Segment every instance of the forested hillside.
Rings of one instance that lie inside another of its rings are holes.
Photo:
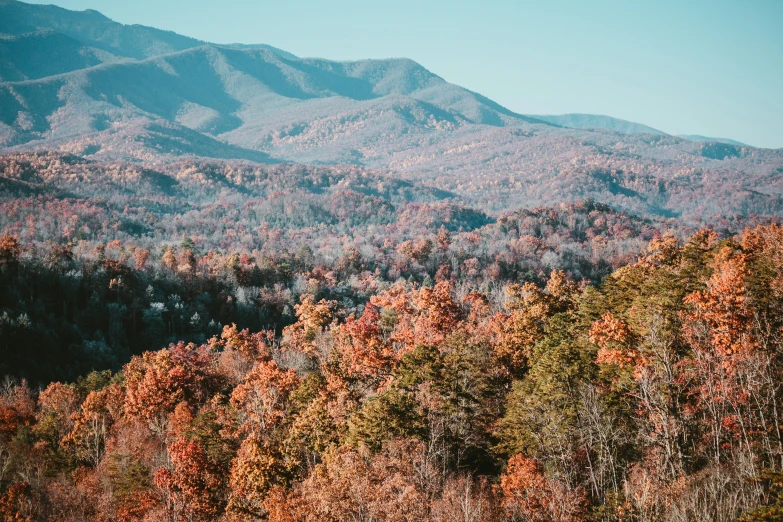
[[[91,161],[57,152],[0,156],[0,373],[6,376],[0,398],[0,513],[12,520],[279,520],[499,521],[664,520],[769,520],[780,508],[781,459],[780,410],[781,228],[764,217],[742,216],[716,221],[712,229],[697,231],[674,219],[644,219],[590,200],[487,214],[458,194],[356,166],[329,167],[192,159],[138,163]]]
[[[203,341],[227,324],[236,323],[242,328],[280,330],[295,320],[294,308],[304,292],[339,302],[349,313],[360,311],[372,294],[400,280],[431,286],[435,281],[450,280],[462,295],[479,288],[502,300],[504,284],[526,281],[542,284],[553,269],[563,270],[576,281],[598,282],[611,270],[633,259],[653,236],[678,225],[674,222],[642,220],[591,201],[490,215],[470,207],[453,194],[355,167],[333,168],[189,160],[145,166],[122,163],[93,163],[74,156],[49,155],[0,156],[0,233],[13,239],[14,271],[5,273],[0,308],[12,320],[4,334],[12,338],[0,363],[0,372],[23,376],[36,383],[75,378],[94,367],[118,369],[133,354],[181,340]],[[14,327],[22,316],[33,322],[30,330]],[[16,350],[23,338],[28,349]],[[739,225],[726,222],[726,231]]]
[[[105,363],[115,344],[144,338],[139,351],[117,371],[85,372],[83,377],[38,388],[29,381],[6,379],[0,396],[0,511],[7,520],[306,520],[473,521],[682,520],[776,520],[783,511],[780,418],[783,228],[768,224],[722,239],[706,229],[683,240],[657,233],[638,256],[593,285],[558,270],[543,270],[529,283],[470,273],[470,263],[445,263],[433,279],[386,282],[379,271],[361,270],[361,255],[331,268],[301,257],[270,262],[266,273],[248,254],[196,257],[192,243],[158,257],[116,241],[83,258],[65,247],[38,250],[7,235],[0,242],[0,272],[5,310],[11,297],[20,299],[25,313],[2,315],[5,365],[9,351],[47,334],[48,322],[68,323],[72,333],[106,330],[105,343],[85,342],[82,361]],[[583,239],[595,225],[619,219],[605,210],[583,205],[518,214],[467,234],[481,236],[498,229],[542,230]],[[430,247],[403,243],[396,248],[415,265],[454,258],[461,233],[450,237],[445,226]],[[289,321],[258,327],[258,312],[272,300],[294,306]],[[352,308],[333,286],[351,281],[361,304]],[[532,246],[537,236],[524,234],[514,239]]]

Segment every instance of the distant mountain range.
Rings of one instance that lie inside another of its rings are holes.
[[[738,146],[743,147],[747,147],[748,145],[744,143],[734,140],[725,138],[719,138],[703,136],[701,135],[690,134],[688,135],[677,135],[677,137],[696,142],[715,142]]]
[[[517,114],[479,94],[450,83],[409,59],[368,60],[343,62],[298,57],[267,45],[214,45],[166,31],[135,25],[118,24],[95,11],[74,12],[55,7],[0,0],[0,148],[7,150],[54,150],[98,160],[159,161],[185,155],[274,163],[280,161],[324,165],[349,163],[387,171],[465,196],[489,211],[590,197],[626,209],[645,214],[702,219],[702,215],[768,212],[781,206],[783,151],[751,148],[734,141],[688,136],[683,139],[637,123],[596,115],[533,116]]]
[[[603,129],[610,130],[627,134],[643,134],[666,135],[667,133],[642,124],[607,116],[575,113],[559,115],[539,115],[534,117],[540,120],[564,127],[583,129]]]
[[[646,125],[608,116],[576,113],[570,113],[561,115],[537,115],[532,117],[539,120],[564,127],[579,129],[602,129],[614,131],[626,134],[640,134],[669,135],[664,132]],[[677,135],[677,137],[694,142],[716,142],[745,147],[749,145],[730,139],[709,137],[698,135]]]

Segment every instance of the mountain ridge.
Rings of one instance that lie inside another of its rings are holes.
[[[14,36],[52,31],[83,44],[78,53],[93,57],[80,64],[74,58],[53,60],[55,66],[62,69],[54,73],[60,74],[106,63],[115,63],[125,58],[140,60],[162,56],[207,45],[219,48],[242,50],[268,50],[286,59],[300,59],[291,53],[265,44],[214,44],[166,30],[135,24],[128,25],[117,22],[95,10],[73,11],[52,5],[28,4],[15,0],[0,0],[0,35]],[[530,122],[553,124],[563,127],[581,129],[603,129],[632,134],[646,133],[665,134],[661,131],[643,124],[601,115],[577,113],[558,115],[524,115],[515,113],[476,93],[472,93],[485,105],[491,106],[494,111],[525,118]],[[9,57],[13,54],[23,57],[23,53],[3,52],[2,42],[0,37],[0,60],[0,72],[0,82],[44,78],[52,75],[52,70],[21,74],[16,70],[20,64],[9,63]],[[710,138],[694,134],[677,136],[690,141],[713,141],[735,145],[747,146],[739,142],[724,138]],[[498,120],[490,112],[488,116],[479,119],[484,123],[497,124]],[[360,63],[362,59],[348,62],[331,62],[336,63]],[[306,58],[302,60],[322,60],[315,58]],[[31,61],[27,56],[25,64]]]
[[[28,4],[14,0],[1,0],[0,5],[0,33],[11,34],[18,34],[36,31],[46,28],[52,29],[92,46],[128,57],[135,58],[147,57],[196,46],[201,41],[194,38],[183,36],[174,32],[140,25],[128,25],[115,22],[96,10],[74,11],[51,5]]]
[[[172,119],[185,102],[218,111],[223,119],[238,124],[237,110],[251,108],[255,99],[271,94],[277,95],[277,104],[290,105],[306,99],[339,97],[365,101],[396,95],[409,96],[422,102],[437,104],[440,99],[447,98],[452,114],[469,122],[502,125],[504,118],[527,119],[475,93],[452,85],[411,60],[395,59],[336,62],[320,59],[286,59],[266,49],[240,50],[208,44],[196,47],[139,61],[127,60],[97,64],[93,66],[36,79],[0,83],[5,99],[6,110],[0,113],[0,120],[7,126],[6,141],[21,113],[33,106],[38,112],[30,111],[30,119],[40,122],[33,130],[56,137],[93,130],[80,128],[75,131],[59,131],[52,119],[56,111],[72,102],[79,103],[79,114],[95,116],[96,106],[108,103],[121,110],[126,118],[143,116],[147,113]],[[203,90],[207,81],[212,82],[210,92],[197,92],[196,84]],[[457,102],[467,108],[460,113],[453,108]],[[148,92],[157,92],[158,100],[149,99]],[[69,87],[72,92],[65,94],[60,90]],[[222,133],[211,128],[213,135]]]
[[[611,130],[628,134],[651,134],[662,135],[667,133],[643,124],[609,116],[583,113],[567,113],[560,115],[534,115],[534,117],[546,122],[569,128],[590,129],[590,128]]]
[[[36,6],[6,0],[4,4],[22,12],[21,20],[0,22],[20,30],[33,26],[43,40],[68,39],[75,69],[33,79],[47,65],[41,53],[16,74],[30,78],[0,82],[0,148],[6,152],[59,151],[101,161],[166,161],[185,156],[323,165],[355,165],[384,171],[454,193],[491,212],[590,198],[638,214],[701,220],[716,215],[757,213],[763,216],[783,209],[783,150],[758,149],[737,143],[688,141],[633,122],[595,115],[532,116],[519,114],[477,93],[453,84],[408,58],[343,61],[300,57],[265,45],[211,44],[192,39],[174,40],[186,48],[169,52],[168,35],[138,27],[128,34],[127,27],[91,14],[70,13],[68,19],[46,29],[46,12],[33,16]],[[141,47],[122,48],[122,34],[147,35],[142,47],[154,55],[139,59],[128,56]],[[81,36],[87,43],[57,32],[58,24]],[[91,43],[118,47],[118,54],[105,54]],[[24,57],[12,55],[11,66]],[[11,36],[1,42],[27,38]]]
[[[682,135],[676,135],[677,137],[691,141],[700,142],[715,142],[738,146],[742,147],[746,147],[751,146],[733,139],[725,138],[709,137],[696,134],[684,134]]]

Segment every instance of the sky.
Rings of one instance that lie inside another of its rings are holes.
[[[642,123],[672,134],[693,134],[729,138],[760,147],[783,147],[783,0],[492,0],[474,1],[396,0],[387,2],[350,0],[54,0],[55,4],[72,10],[95,9],[118,22],[149,25],[215,43],[265,43],[301,56],[340,60],[399,57],[411,58],[446,80],[482,94],[516,112],[527,114],[558,114],[575,112],[607,115]]]

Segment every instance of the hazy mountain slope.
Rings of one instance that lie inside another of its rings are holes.
[[[602,115],[571,113],[572,114],[554,115],[534,115],[533,118],[546,122],[564,127],[583,129],[603,129],[610,130],[627,134],[666,134],[666,133],[642,124]]]
[[[560,115],[533,115],[529,117],[542,121],[564,127],[578,129],[603,129],[628,134],[645,134],[668,135],[666,133],[643,124],[602,115],[572,113]],[[675,137],[695,142],[716,142],[739,146],[749,146],[738,141],[725,138],[716,138],[692,134],[688,135],[679,135]]]
[[[691,141],[698,142],[715,142],[738,146],[742,147],[747,145],[741,142],[734,140],[726,138],[717,138],[691,134],[692,135],[677,135],[677,137]]]
[[[0,35],[0,81],[17,81],[41,78],[97,65],[106,62],[115,62],[122,58],[105,51],[84,44],[61,33],[47,30],[19,35]]]
[[[231,49],[246,50],[266,50],[271,51],[280,56],[287,59],[298,59],[299,57],[294,54],[267,44],[248,44],[235,43],[231,44],[221,44],[219,47]]]
[[[52,5],[27,4],[13,0],[0,0],[0,33],[16,35],[44,30],[53,30],[96,48],[121,56],[140,59],[169,53],[202,45],[201,41],[171,32],[138,25],[126,25],[115,22],[95,10],[79,11],[72,11]]]
[[[0,83],[0,122],[6,126],[0,130],[0,139],[7,145],[21,143],[37,138],[59,138],[103,130],[108,123],[161,118],[180,123],[199,131],[217,135],[242,128],[242,138],[258,138],[257,132],[246,132],[245,128],[312,120],[318,112],[311,106],[321,105],[323,114],[332,115],[341,110],[346,101],[374,103],[350,105],[355,109],[372,111],[374,106],[386,107],[391,103],[400,104],[400,117],[412,124],[430,125],[428,116],[455,124],[490,122],[494,125],[523,122],[527,120],[469,91],[451,85],[414,62],[402,59],[337,62],[308,59],[287,59],[269,50],[239,50],[206,45],[181,52],[145,60],[107,64],[32,81]],[[425,106],[426,116],[410,115],[410,104]]]
[[[270,164],[279,163],[276,159],[261,151],[245,149],[219,140],[181,125],[163,120],[156,120],[149,122],[139,122],[88,134],[82,135],[77,138],[47,141],[47,149],[78,155],[87,156],[95,160],[106,159],[113,160],[119,157],[134,161],[170,161],[179,156],[196,156],[220,159],[237,159]]]
[[[115,22],[95,11],[71,11],[51,5],[27,4],[13,0],[0,0],[0,81],[15,81],[35,79],[85,68],[107,62],[114,62],[122,58],[144,59],[202,46],[205,42],[168,31],[137,25],[126,25]],[[297,59],[294,55],[271,46],[262,44],[252,45],[233,44],[224,47],[240,49],[268,50],[290,59]]]

